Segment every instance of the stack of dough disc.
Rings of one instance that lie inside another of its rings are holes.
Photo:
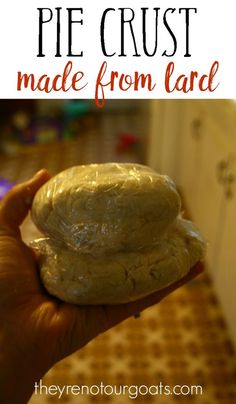
[[[48,292],[67,302],[84,305],[124,303],[135,300],[167,286],[184,276],[194,264],[202,258],[205,250],[205,242],[197,229],[192,222],[182,219],[180,215],[181,201],[174,183],[169,177],[158,174],[149,167],[137,164],[106,163],[77,166],[68,169],[58,174],[41,187],[34,199],[32,207],[32,219],[43,234],[44,238],[34,241],[32,246],[40,252],[41,279]]]

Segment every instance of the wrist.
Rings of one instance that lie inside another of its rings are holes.
[[[12,404],[26,404],[30,398],[34,391],[35,383],[39,381],[49,369],[51,367],[41,362],[40,358],[37,357],[37,352],[32,353],[28,352],[19,352],[16,347],[12,346],[8,339],[1,333],[0,336],[0,402]]]

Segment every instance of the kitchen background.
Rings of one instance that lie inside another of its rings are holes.
[[[138,397],[135,402],[214,404],[233,404],[236,400],[236,292],[236,249],[234,245],[236,237],[236,104],[230,100],[176,100],[130,101],[116,100],[108,101],[104,109],[98,110],[92,101],[0,100],[0,199],[9,187],[28,178],[40,168],[45,167],[54,174],[72,165],[111,161],[144,163],[151,166],[161,173],[170,175],[175,181],[183,197],[183,210],[198,226],[208,241],[208,250],[205,262],[206,272],[172,294],[158,305],[147,310],[137,319],[132,318],[100,336],[80,351],[59,363],[48,372],[43,381],[45,385],[90,385],[103,383],[113,385],[157,385],[161,382],[170,385],[202,385],[203,395],[162,396],[157,397],[148,395]],[[63,402],[87,404],[108,402],[121,404],[130,402],[128,396],[65,396],[59,400]],[[28,217],[22,227],[23,238],[27,242],[39,234]],[[40,404],[58,401],[58,396],[45,395],[32,396],[30,404]]]

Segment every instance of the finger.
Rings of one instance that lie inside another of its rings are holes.
[[[19,233],[19,227],[25,218],[31,206],[34,197],[37,191],[45,182],[49,180],[50,176],[46,169],[43,169],[38,172],[29,180],[23,183],[19,184],[15,186],[6,194],[1,203],[0,208],[0,227],[11,233],[13,232],[18,235]]]

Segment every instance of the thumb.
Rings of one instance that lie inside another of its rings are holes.
[[[1,202],[0,207],[0,228],[6,232],[15,233],[15,235],[19,236],[19,227],[25,218],[28,212],[31,207],[33,198],[38,190],[44,183],[50,179],[50,175],[46,169],[43,169],[38,172],[29,180],[23,183],[17,185],[12,188],[5,196]]]

